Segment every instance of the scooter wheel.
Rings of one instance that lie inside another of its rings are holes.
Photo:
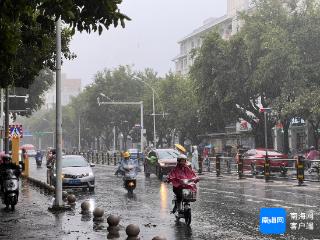
[[[13,204],[11,204],[11,211],[14,211],[15,209],[15,205]]]
[[[188,224],[188,227],[191,223],[191,209],[188,209],[184,214],[185,222],[187,226]]]

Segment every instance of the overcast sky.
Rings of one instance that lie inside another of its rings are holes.
[[[133,65],[135,70],[142,70],[146,68],[153,68],[161,77],[174,68],[173,57],[179,54],[179,46],[177,42],[184,37],[203,24],[203,21],[211,17],[219,17],[226,14],[227,0],[124,0],[119,9],[133,20],[126,22],[126,27],[111,28],[107,31],[104,31],[100,36],[96,33],[89,34],[83,33],[77,33],[71,42],[71,49],[78,57],[72,61],[64,61],[62,68],[62,72],[67,74],[67,78],[81,78],[83,86],[93,82],[94,75],[105,68],[111,69],[121,65]]]

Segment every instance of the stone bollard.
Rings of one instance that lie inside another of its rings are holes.
[[[67,191],[62,191],[62,198],[65,203],[67,200],[68,195]]]
[[[219,177],[221,173],[221,155],[217,154],[216,157],[216,176]]]
[[[70,194],[69,196],[68,194],[67,200],[69,205],[75,205],[76,203],[76,198],[74,194]]]
[[[82,201],[81,208],[81,214],[89,214],[90,212],[90,205],[89,201],[84,201],[83,203]]]
[[[114,215],[110,215],[107,219],[107,223],[109,224],[108,229],[107,227],[108,233],[107,238],[110,239],[115,238],[119,238],[120,236],[119,231],[120,229],[118,225],[120,221],[120,217]]]
[[[127,240],[138,240],[140,239],[138,235],[139,235],[140,231],[140,229],[138,225],[133,224],[129,224],[126,228],[126,232],[128,236]]]
[[[93,217],[94,215],[93,221],[99,221],[97,222],[102,221],[104,220],[103,217],[104,213],[104,209],[100,208],[101,207],[96,207],[93,212]]]
[[[56,192],[55,191],[55,187],[50,185],[49,186],[49,191],[52,193]]]
[[[167,240],[167,238],[163,236],[156,236],[151,239],[153,240]]]

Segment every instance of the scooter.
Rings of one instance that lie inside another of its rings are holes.
[[[190,226],[192,217],[191,216],[191,209],[190,202],[195,202],[196,200],[196,192],[192,191],[191,188],[195,189],[195,184],[194,179],[182,179],[181,181],[180,179],[182,186],[182,208],[178,205],[176,196],[174,196],[172,203],[176,205],[178,210],[174,213],[175,216],[177,221],[181,220],[179,219],[184,217],[186,225]]]
[[[41,167],[42,163],[42,156],[36,156],[35,158],[37,167]]]
[[[6,169],[2,177],[2,200],[3,204],[5,204],[8,210],[10,205],[13,212],[18,201],[19,191],[19,177],[20,173],[17,173],[18,170],[12,169]]]
[[[319,177],[320,173],[320,163],[318,162],[312,162],[310,165],[310,169],[309,167],[308,172],[309,174],[316,173]]]
[[[123,181],[124,187],[128,192],[128,194],[133,194],[133,191],[136,187],[136,179],[137,173],[134,165],[124,165],[123,168],[125,170],[124,172]]]

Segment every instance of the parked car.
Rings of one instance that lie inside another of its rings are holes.
[[[264,148],[260,148],[258,149],[251,149],[247,151],[243,154],[244,162],[244,169],[247,170],[253,170],[251,166],[253,163],[256,167],[256,171],[261,172],[263,173],[266,154],[266,150]],[[288,159],[288,155],[273,149],[267,149],[268,158],[270,159],[270,167],[271,171],[279,171],[281,166],[288,167],[289,163],[289,162],[285,160],[284,161],[280,161],[277,159]],[[278,161],[273,161],[276,160]]]
[[[95,177],[91,167],[95,166],[94,164],[90,164],[83,156],[79,155],[63,155],[62,158],[62,188],[80,188],[84,189],[88,188],[92,192],[95,188]],[[48,165],[47,178],[48,184],[55,185],[56,180],[56,176],[55,171],[56,165],[54,162],[52,166]]]
[[[176,166],[177,162],[177,158],[179,154],[178,150],[172,149],[152,149],[147,155],[147,157],[144,162],[144,166],[145,176],[148,177],[153,173],[154,174],[162,181],[163,175],[166,175]],[[156,159],[156,160],[153,164],[152,162],[148,160],[148,158],[150,159],[153,155]],[[190,165],[189,161],[188,164]]]

